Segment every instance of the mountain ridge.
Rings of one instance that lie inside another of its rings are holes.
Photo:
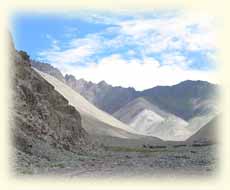
[[[159,85],[149,88],[141,90],[137,90],[133,87],[132,86],[128,87],[123,87],[119,85],[118,86],[114,86],[108,83],[104,80],[102,80],[96,83],[86,79],[82,78],[77,79],[73,74],[67,74],[63,75],[59,69],[55,67],[48,63],[39,62],[39,61],[32,60],[32,66],[36,68],[41,71],[51,75],[59,79],[57,76],[53,75],[50,72],[50,70],[57,70],[59,74],[60,72],[62,76],[65,79],[70,77],[74,79],[74,80],[81,81],[87,83],[96,85],[97,84],[104,83],[109,86],[116,88],[134,89],[137,92],[141,92],[155,88],[168,87],[173,87],[178,85],[181,84],[181,85],[185,83],[195,84],[196,83],[204,83],[213,85],[217,86],[219,85],[208,81],[202,80],[190,80],[190,79],[179,82],[177,84],[169,85]],[[44,67],[40,66],[43,65],[44,65]],[[47,70],[44,69],[47,68]]]
[[[183,81],[175,85],[169,86],[158,86],[141,91],[138,91],[131,87],[125,88],[118,86],[115,87],[106,83],[102,81],[98,83],[89,82],[83,79],[78,80],[72,75],[65,75],[65,83],[79,93],[98,108],[112,115],[122,107],[138,97],[142,97],[149,101],[152,104],[156,105],[163,110],[165,110],[187,121],[192,118],[200,114],[207,114],[217,108],[216,101],[218,98],[218,85],[210,83],[206,81],[196,80],[197,81],[189,80]],[[53,72],[47,71],[42,71],[49,74]],[[53,69],[52,65],[49,69]],[[36,69],[36,63],[34,66]],[[205,105],[205,101],[207,102]]]

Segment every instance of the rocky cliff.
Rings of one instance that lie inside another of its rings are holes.
[[[16,159],[16,167],[20,170],[25,170],[32,167],[31,165],[35,165],[42,162],[59,161],[63,159],[68,154],[78,154],[89,151],[92,147],[89,140],[88,135],[82,127],[81,122],[81,117],[78,111],[73,106],[69,105],[67,100],[59,93],[55,91],[53,86],[46,81],[37,73],[31,68],[30,60],[26,60],[16,51],[11,51],[12,67],[14,70],[11,75],[12,79],[12,90],[13,107],[11,111],[13,119],[12,130],[13,146],[16,153],[15,157]]]

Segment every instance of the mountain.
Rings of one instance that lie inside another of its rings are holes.
[[[35,61],[32,64],[33,67],[45,73],[49,74],[63,82],[67,84],[73,89],[80,94],[90,102],[100,109],[104,110],[106,112],[111,114],[118,110],[122,106],[135,98],[135,92],[136,92],[134,88],[130,88],[114,87],[108,84],[104,81],[102,81],[96,84],[96,83],[82,79],[77,80],[73,75],[66,74],[64,78],[62,74],[60,76],[60,71],[49,64],[44,63],[40,63]]]
[[[68,85],[83,96],[89,101],[99,108],[110,114],[111,114],[130,101],[134,99],[135,95],[135,91],[136,92],[134,88],[130,88],[114,87],[108,84],[104,81],[102,81],[96,84],[89,81],[89,82],[82,79],[77,80],[73,75],[66,75],[65,78]]]
[[[158,106],[160,109],[173,114],[187,121],[192,118],[196,116],[204,115],[209,114],[213,112],[217,112],[218,88],[218,86],[205,81],[184,81],[176,85],[170,86],[159,86],[149,89],[142,91],[137,91],[132,88],[114,87],[110,85],[103,81],[97,84],[83,80],[84,79],[77,80],[72,75],[71,80],[67,80],[67,84],[71,86],[75,90],[99,108],[111,114],[113,114],[119,110],[119,109],[133,100],[139,97],[141,97],[147,100],[154,105]]]
[[[132,129],[139,133],[156,137],[166,140],[184,140],[195,133],[219,113],[218,106],[219,87],[218,86],[205,81],[194,81],[188,80],[172,86],[158,86],[142,91],[137,91],[133,88],[114,87],[103,81],[95,83],[81,79],[77,80],[73,75],[65,75],[65,83],[75,91],[80,94],[86,99],[100,109],[112,115],[121,121],[132,127]],[[54,71],[44,71],[58,79],[58,78]],[[92,123],[85,119],[86,123]],[[97,133],[94,129],[92,133]],[[35,64],[35,68],[39,69]],[[106,126],[102,131],[105,131]],[[89,124],[85,126],[90,126]]]
[[[185,127],[189,124],[182,119],[170,113],[168,113],[160,109],[143,98],[137,98],[126,105],[116,112],[114,114],[115,117],[126,123],[132,127],[136,130],[144,134],[154,136],[160,138],[164,140],[170,140],[170,141],[174,140],[181,141],[186,139],[191,135],[190,131]]]
[[[67,99],[71,105],[75,107],[80,113],[82,117],[82,125],[89,134],[96,135],[106,135],[125,138],[137,138],[140,133],[138,133],[133,129],[129,126],[116,119],[107,113],[97,108],[89,102],[83,97],[67,85],[59,80],[52,76],[37,70],[35,71],[40,74],[45,80],[55,87],[55,89]]]
[[[149,89],[143,91],[138,93],[138,96],[144,97],[147,100],[160,108],[178,116],[185,120],[188,120],[196,116],[208,114],[212,112],[217,112],[218,94],[218,90],[219,92],[218,86],[205,81],[192,81],[188,80],[172,86],[160,86]]]
[[[130,123],[130,121],[142,111],[146,109],[148,110],[152,110],[158,114],[162,117],[168,116],[168,113],[165,112],[161,110],[156,106],[152,104],[145,99],[141,97],[139,97],[130,102],[122,107],[114,113],[113,112],[113,116],[114,116],[120,120],[126,123]]]
[[[187,124],[185,121],[175,116],[166,117],[166,118],[161,117],[154,112],[150,110],[144,110],[136,116],[131,122],[132,123],[128,124],[138,131],[140,131],[148,135],[154,136],[163,139],[161,140],[174,141],[182,141],[186,139],[190,134],[189,130],[186,128]]]
[[[108,84],[104,80],[96,84],[92,82],[81,79],[77,80],[73,75],[66,75],[65,78],[66,84],[67,84],[76,91],[97,107],[110,114],[113,114],[123,107],[125,105],[137,98],[141,97],[147,100],[152,104],[158,106],[160,109],[173,114],[187,121],[192,118],[196,116],[205,115],[217,111],[218,90],[219,92],[218,86],[205,81],[194,81],[188,80],[172,86],[159,86],[155,87],[142,91],[137,91],[133,88],[114,87]],[[43,71],[52,75],[57,78],[49,71]],[[34,66],[39,70],[39,67]]]
[[[27,54],[24,52],[18,52],[15,50],[11,52],[12,66],[11,64],[12,94],[13,103],[10,108],[11,116],[11,134],[13,138],[13,145],[15,156],[12,157],[16,160],[18,170],[23,172],[40,164],[61,160],[68,154],[87,152],[92,149],[91,142],[87,133],[82,127],[80,113],[73,106],[69,105],[68,100],[55,90],[54,87],[45,80],[36,72],[31,67],[29,56],[26,60],[21,56]]]
[[[199,129],[196,133],[189,138],[188,137],[187,142],[192,143],[216,143],[218,142],[217,137],[218,139],[217,128],[219,120],[218,116],[214,118],[205,125]]]

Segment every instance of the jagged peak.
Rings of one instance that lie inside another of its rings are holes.
[[[98,83],[97,84],[101,86],[102,84],[103,86],[108,85],[103,79],[102,81],[101,81]]]
[[[83,78],[78,79],[79,82],[90,82],[88,81],[87,81]]]
[[[71,74],[66,74],[65,77],[66,80],[73,79],[77,80],[76,79],[75,76]]]

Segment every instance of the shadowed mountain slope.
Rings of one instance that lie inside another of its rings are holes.
[[[217,113],[209,113],[211,114],[202,115],[194,117],[188,121],[189,125],[187,127],[192,134],[195,134],[198,130],[204,126],[218,115]]]
[[[145,98],[150,102],[156,105],[160,108],[186,120],[188,120],[195,116],[208,114],[217,110],[218,90],[218,86],[204,81],[190,81],[188,80],[172,86],[161,86],[150,89],[140,92],[138,96],[141,96]]]
[[[204,126],[193,135],[189,138],[188,139],[186,142],[193,143],[215,143],[219,142],[217,140],[218,136],[217,132],[217,128],[219,120],[219,116],[216,117],[210,121]]]

